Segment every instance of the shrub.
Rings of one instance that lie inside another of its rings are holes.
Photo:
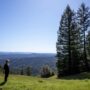
[[[54,72],[52,71],[48,65],[44,65],[43,67],[42,65],[41,72],[41,77],[46,78],[47,78],[54,75]]]

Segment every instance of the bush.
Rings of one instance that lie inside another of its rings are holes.
[[[46,78],[47,78],[54,75],[54,71],[53,73],[52,71],[48,65],[44,65],[41,69],[41,77]]]

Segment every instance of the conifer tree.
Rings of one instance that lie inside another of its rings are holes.
[[[76,21],[75,17],[76,18],[74,11],[70,9],[72,8],[68,7],[70,6],[68,5],[65,10],[61,18],[60,24],[58,32],[58,37],[56,45],[57,51],[57,62],[56,66],[57,64],[58,73],[58,77],[61,75],[67,75],[75,73],[80,70],[78,70],[79,62],[79,55],[78,57],[79,51],[79,39],[78,41],[79,35],[78,30],[76,22]]]
[[[90,26],[90,12],[88,6],[87,8],[83,2],[77,12],[77,17],[78,25],[80,32],[80,39],[81,53],[81,58],[82,56],[81,60],[82,58],[84,65],[85,63],[84,67],[85,65],[85,70],[89,71],[89,66],[87,58],[86,47],[86,32]]]
[[[29,76],[31,75],[31,67],[29,65],[26,69],[26,75]]]
[[[87,52],[89,59],[90,57],[90,31],[88,31],[88,34],[86,39],[87,45]]]

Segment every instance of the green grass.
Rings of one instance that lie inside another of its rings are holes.
[[[14,75],[10,75],[8,81],[5,85],[1,86],[0,85],[0,90],[90,90],[90,81],[89,77],[90,79],[90,74],[88,73],[84,73],[79,75],[73,76],[65,77],[61,79],[57,79],[56,76],[54,76],[50,78],[42,78],[38,77],[26,76]],[[4,82],[3,81],[3,75],[0,75],[0,83]]]

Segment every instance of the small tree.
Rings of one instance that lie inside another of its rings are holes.
[[[48,65],[44,65],[41,69],[41,77],[47,78],[54,75],[54,71],[53,73],[52,71]]]
[[[0,74],[2,72],[2,68],[0,64]]]
[[[31,67],[29,65],[26,69],[26,75],[30,76],[31,74]]]
[[[24,75],[24,70],[23,65],[20,72],[21,75]]]

